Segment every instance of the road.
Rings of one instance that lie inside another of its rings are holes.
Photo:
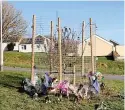
[[[20,71],[24,72],[22,71],[27,72],[31,72],[31,69],[29,68],[23,68],[17,67],[13,68],[15,67],[10,67],[4,66],[4,70],[9,71]],[[124,80],[124,75],[115,75],[107,74],[103,74],[105,78],[106,79],[119,80],[125,81]],[[46,70],[42,70],[38,69],[40,70],[35,70],[39,73],[44,73],[48,71]],[[75,74],[78,75],[82,75],[79,73]]]

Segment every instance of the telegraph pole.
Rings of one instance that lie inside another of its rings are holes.
[[[1,2],[1,9],[0,7],[1,11],[1,22],[0,20],[1,24],[1,25],[0,29],[1,27],[0,31],[1,29],[0,36],[0,71],[3,71],[3,52],[2,41],[3,43],[2,38],[2,0]]]
[[[53,43],[53,22],[51,20],[51,33],[50,34],[51,38],[50,51],[50,74],[52,71],[52,55]]]
[[[34,46],[35,42],[36,30],[36,17],[37,16],[33,15],[32,24],[33,22],[32,27],[32,70],[31,81],[33,84],[34,80]]]
[[[94,62],[93,49],[93,40],[92,27],[92,19],[90,17],[90,36],[91,48],[91,68],[93,74],[94,72]]]
[[[84,74],[84,41],[85,29],[85,22],[83,20],[82,27],[82,78]]]
[[[3,71],[3,53],[2,40],[2,33],[1,31],[0,42],[0,71]]]
[[[59,77],[60,83],[62,80],[62,55],[61,42],[61,29],[60,22],[60,18],[58,16],[58,48],[59,62]]]

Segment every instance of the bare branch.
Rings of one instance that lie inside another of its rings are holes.
[[[11,39],[10,40],[14,38],[18,37],[22,36],[21,37],[26,33],[27,25],[26,21],[23,19],[21,11],[15,9],[12,5],[5,1],[4,0],[2,7],[3,5],[2,10],[2,32],[3,40],[7,39]]]

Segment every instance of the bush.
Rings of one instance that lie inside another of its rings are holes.
[[[11,41],[11,43],[7,45],[8,51],[13,51],[15,44],[16,43],[12,43]]]

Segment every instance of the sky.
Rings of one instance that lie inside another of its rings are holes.
[[[89,34],[89,27],[88,22],[89,24],[89,18],[93,18],[92,19],[93,24],[96,24],[97,28],[96,30],[96,34],[108,40],[112,39],[113,40],[121,44],[122,46],[124,43],[124,2],[122,1],[110,1],[112,2],[107,1],[101,2],[103,1],[78,1],[80,2],[74,1],[28,1],[10,1],[10,3],[14,5],[15,8],[22,11],[22,15],[27,22],[29,26],[28,27],[26,36],[27,36],[31,37],[32,33],[31,27],[32,23],[32,16],[35,15],[36,15],[36,20],[37,34],[49,34],[50,30],[50,21],[53,21],[54,23],[54,31],[57,23],[57,17],[60,17],[61,21],[61,27],[62,27],[66,26],[71,28],[72,29],[77,32],[77,34],[81,36],[80,31],[81,33],[81,25],[84,20],[86,24],[86,29],[85,34],[88,38]],[[95,28],[92,29],[95,30]]]

